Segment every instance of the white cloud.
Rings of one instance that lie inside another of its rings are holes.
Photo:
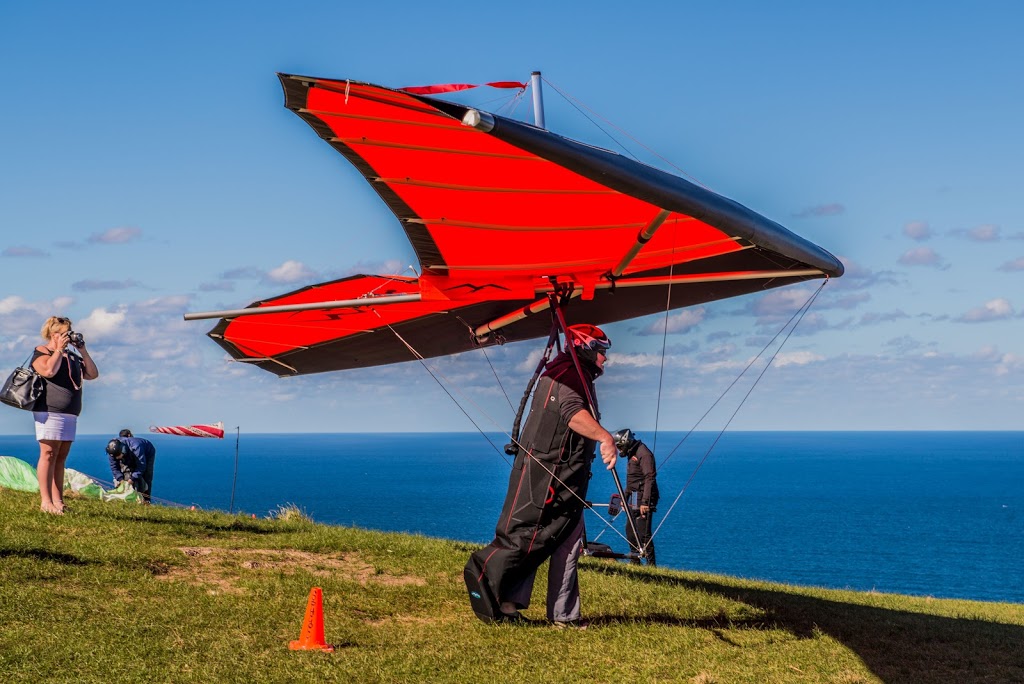
[[[871,289],[880,284],[901,285],[901,279],[894,271],[874,271],[844,256],[839,256],[839,260],[843,263],[845,271],[843,276],[829,285],[825,292],[829,293],[836,290],[844,291],[848,290]]]
[[[972,323],[979,322],[986,322],[1011,318],[1014,314],[1014,309],[1008,300],[1001,298],[997,298],[985,303],[983,306],[972,308],[957,319],[962,322]]]
[[[29,308],[29,303],[21,297],[16,295],[11,295],[0,300],[0,315],[10,314],[23,309]]]
[[[773,290],[760,297],[752,306],[752,312],[760,318],[765,317],[772,318],[782,316],[789,317],[803,306],[812,294],[812,290],[804,287],[792,287]]]
[[[409,264],[396,259],[392,259],[378,262],[359,261],[352,265],[341,270],[337,273],[337,277],[344,277],[359,274],[402,275],[410,277],[418,275],[418,266]]]
[[[932,237],[932,232],[928,223],[921,221],[913,221],[904,225],[903,230],[903,234],[913,240],[918,241],[926,240]]]
[[[535,370],[543,354],[543,349],[537,348],[528,353],[525,359],[515,367],[516,369],[523,372],[531,372]]]
[[[862,316],[859,323],[861,325],[867,325],[891,322],[910,318],[910,316],[901,310],[894,310],[896,311],[878,313],[872,312],[867,313]]]
[[[301,262],[293,260],[288,260],[279,266],[269,271],[266,275],[266,280],[276,283],[294,283],[300,281],[306,281],[316,278],[316,273]]]
[[[173,295],[171,296],[159,297],[135,303],[132,307],[133,311],[140,313],[151,314],[183,314],[191,300],[191,297],[187,295]]]
[[[179,400],[184,394],[182,387],[176,384],[167,384],[157,379],[147,379],[141,383],[137,381],[133,382],[129,392],[129,397],[132,401],[143,402],[170,403]]]
[[[992,224],[981,225],[969,230],[967,234],[970,240],[981,242],[988,242],[1000,240],[1000,227]]]
[[[607,367],[612,368],[620,366],[639,368],[653,368],[660,367],[663,363],[661,354],[649,353],[622,353],[618,354],[613,354],[608,357]],[[664,361],[665,365],[672,363],[676,363],[676,357],[666,356]]]
[[[898,260],[901,264],[913,266],[940,266],[942,263],[942,258],[931,247],[918,247],[907,251]]]
[[[697,307],[684,309],[678,312],[656,318],[645,328],[639,331],[639,335],[663,334],[666,329],[669,334],[687,333],[704,321],[706,314],[705,307]]]
[[[825,360],[824,356],[808,351],[795,351],[791,352],[782,352],[777,355],[772,363],[775,367],[796,366],[802,366]]]
[[[1010,261],[1006,262],[999,267],[1000,271],[1014,272],[1019,271],[1024,271],[1024,256],[1022,256]]]
[[[87,336],[87,341],[91,343],[94,339],[98,341],[119,334],[124,326],[126,316],[124,310],[114,311],[108,311],[101,308],[93,310],[87,317],[78,322],[77,326],[83,334]]]
[[[95,233],[88,238],[88,242],[99,244],[124,244],[141,237],[142,233],[141,229],[134,227],[115,227],[100,233]]]

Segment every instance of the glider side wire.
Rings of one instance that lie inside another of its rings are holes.
[[[579,108],[583,107],[608,124],[621,132],[642,148],[668,165],[693,182],[706,190],[711,191],[709,187],[651,148],[643,143],[629,132],[610,121],[577,99],[561,90],[547,79],[542,80],[564,98],[585,117],[634,159],[642,164],[638,158],[613,136],[603,129]]]
[[[515,413],[515,408],[512,403],[509,396],[502,383],[493,365],[490,360],[485,347],[480,347],[481,351],[497,382],[511,410]]]
[[[659,381],[656,405],[656,412],[652,450],[656,455],[657,442],[660,414],[660,405],[662,397],[667,343],[667,331],[669,323],[669,316],[671,308],[671,302],[672,286],[671,279],[674,274],[674,269],[675,263],[673,258],[669,271],[669,277],[670,281],[667,288],[666,299],[666,306],[664,314],[664,321],[663,338],[659,376]],[[675,254],[675,235],[673,232],[673,248],[672,253]]]
[[[759,357],[792,322],[792,326],[744,396],[703,456],[663,517],[661,522],[651,535],[651,541],[655,538],[675,507],[694,479],[697,473],[708,459],[727,429],[782,349],[827,283],[826,279],[771,340],[755,359]],[[727,393],[739,378],[750,368],[749,364],[725,391]],[[670,457],[686,438],[696,429],[696,424],[670,454]],[[716,404],[725,396],[724,392],[715,403]],[[701,417],[701,421],[707,416],[711,409]]]
[[[438,371],[433,370],[426,362],[425,358],[414,348],[389,324],[385,324],[402,344],[410,351],[428,373],[479,432],[506,463],[510,468],[514,466],[506,456],[494,443],[444,384],[442,378],[455,388],[456,392],[475,408],[517,446],[528,454],[528,450],[506,431],[478,404],[457,388],[454,383]],[[535,459],[536,463],[556,481],[582,503],[585,509],[594,510],[593,505],[578,495],[570,488],[543,462]],[[612,523],[599,515],[606,528],[610,528],[623,539],[626,540],[625,535],[616,529]]]
[[[438,376],[445,377],[440,372],[436,373],[426,364],[425,358],[408,343],[394,328],[391,324],[384,323],[386,326],[397,338],[414,356],[449,397],[493,448],[511,468],[512,465],[505,456],[492,441],[472,417],[439,379]],[[467,401],[472,404],[486,416],[487,415],[477,404],[467,397]]]
[[[747,372],[789,326],[798,315],[802,316],[801,312],[813,301],[827,282],[827,278],[818,289],[791,317],[762,349],[732,381],[728,386],[669,453],[669,454],[660,464],[664,466],[693,433],[696,429]]]

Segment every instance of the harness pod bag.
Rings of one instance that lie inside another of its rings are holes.
[[[26,360],[25,364],[15,369],[6,380],[0,392],[0,401],[10,406],[25,410],[34,411],[40,401],[44,397],[46,389],[46,380],[34,371]]]

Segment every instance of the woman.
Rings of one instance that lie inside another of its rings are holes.
[[[34,412],[36,438],[40,445],[40,454],[37,471],[41,497],[41,511],[54,514],[64,514],[63,492],[65,463],[76,434],[77,418],[81,410],[83,381],[98,378],[98,370],[87,349],[83,338],[76,336],[75,344],[71,344],[71,320],[63,317],[49,317],[42,327],[41,336],[48,343],[36,347],[32,363],[34,370],[46,379],[46,391],[40,401],[45,400],[45,407]]]

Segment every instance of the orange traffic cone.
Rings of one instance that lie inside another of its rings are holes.
[[[319,650],[333,653],[334,648],[325,643],[324,636],[322,601],[322,588],[314,587],[310,591],[304,620],[299,639],[289,643],[289,650]]]

